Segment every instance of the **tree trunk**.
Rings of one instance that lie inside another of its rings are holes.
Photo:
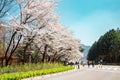
[[[8,66],[9,62],[9,60],[7,58],[5,61],[5,66]]]
[[[15,37],[15,36],[17,32],[14,32],[10,40],[9,44],[5,53],[5,61],[7,61],[7,55],[9,50],[14,37]]]
[[[25,48],[24,46],[23,55],[23,64],[25,64],[26,60],[26,54],[25,56],[26,52],[27,48],[28,48],[29,44],[26,44]]]
[[[47,49],[48,45],[46,44],[44,48],[43,59],[42,57],[42,62],[45,62],[46,55],[47,53]]]
[[[10,53],[10,54],[9,58],[7,55],[5,58],[5,66],[8,66],[9,64],[9,62],[13,54],[17,48],[22,37],[22,35],[20,35],[20,36],[16,45],[17,46],[14,46]]]

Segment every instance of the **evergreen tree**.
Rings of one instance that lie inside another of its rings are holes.
[[[119,27],[117,30],[111,29],[113,30],[110,30],[104,34],[104,35],[100,37],[98,41],[93,44],[89,51],[87,59],[90,60],[97,60],[98,62],[99,59],[103,59],[105,62],[110,63],[119,63],[120,61],[120,32]]]

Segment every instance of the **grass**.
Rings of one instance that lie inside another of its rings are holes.
[[[72,66],[64,66],[63,64],[59,63],[38,63],[36,64],[27,64],[19,66],[20,65],[16,66],[9,66],[1,68],[0,69],[0,80],[19,80],[25,78],[37,76],[49,74],[53,73],[60,72],[73,69],[75,68]]]
[[[6,74],[1,74],[0,76],[0,80],[19,80],[25,78],[37,76],[49,74],[59,72],[70,70],[75,68],[72,66],[63,66],[65,67],[54,68],[50,69],[38,70],[31,71],[25,72],[9,73],[11,74],[5,73]]]
[[[0,69],[0,74],[9,73],[21,72],[22,71],[23,72],[35,70],[39,70],[48,69],[60,67],[63,67],[63,64],[59,63],[39,63],[35,64],[27,64],[19,66],[20,65],[13,66],[9,66],[1,68]]]

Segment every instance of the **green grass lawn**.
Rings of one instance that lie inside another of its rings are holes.
[[[9,73],[22,72],[20,71],[24,72],[29,71],[38,70],[49,69],[54,68],[63,67],[64,65],[60,63],[38,63],[36,64],[30,64],[20,65],[22,66],[18,65],[14,66],[9,66],[1,68],[0,69],[0,74]]]
[[[45,64],[42,63],[40,64],[27,64],[20,66],[12,66],[4,67],[0,69],[0,80],[19,80],[25,78],[36,76],[44,75],[53,73],[65,71],[70,70],[75,68],[72,66],[64,66],[63,64],[59,63],[43,63]]]

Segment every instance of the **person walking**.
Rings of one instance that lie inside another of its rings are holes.
[[[88,68],[90,67],[90,62],[88,61],[87,60]]]
[[[80,66],[78,61],[77,64],[79,70],[80,68]]]
[[[92,67],[94,67],[95,62],[93,60],[92,63]]]
[[[100,68],[102,68],[103,62],[102,58],[100,61]]]

